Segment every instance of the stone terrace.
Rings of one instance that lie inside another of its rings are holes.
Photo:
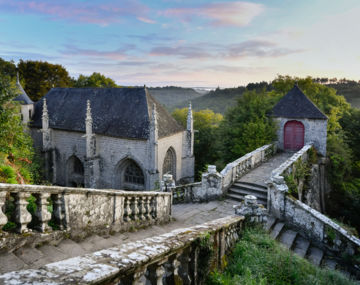
[[[107,236],[102,236],[94,235],[80,242],[75,242],[69,239],[62,240],[59,244],[55,245],[47,244],[37,248],[31,248],[27,247],[21,248],[11,253],[4,253],[0,254],[0,273],[31,268],[38,268],[46,264],[77,256],[107,248],[167,233],[175,229],[191,227],[197,225],[234,214],[233,206],[236,202],[228,200],[222,201],[213,201],[208,203],[192,204],[181,204],[172,206],[172,214],[173,220],[169,223],[161,225],[154,225],[148,228],[132,232],[119,233]]]

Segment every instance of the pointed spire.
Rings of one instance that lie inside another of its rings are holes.
[[[187,118],[187,130],[189,131],[193,131],[193,120],[192,109],[192,105],[190,101],[189,104]]]
[[[87,135],[92,134],[92,125],[93,121],[92,118],[91,107],[90,100],[87,100],[87,105],[86,118],[85,122],[86,124],[86,133]]]
[[[42,129],[45,130],[49,129],[49,118],[47,106],[46,100],[44,97],[43,101],[43,105],[42,120]]]
[[[155,103],[153,104],[152,115],[151,122],[153,126],[157,126],[157,116],[156,105]]]

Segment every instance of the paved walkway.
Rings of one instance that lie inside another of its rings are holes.
[[[272,171],[278,167],[295,153],[288,152],[284,152],[278,154],[251,171],[239,179],[240,182],[248,182],[266,186],[266,181],[269,180]]]
[[[173,205],[172,211],[173,221],[164,225],[157,225],[144,229],[133,232],[120,233],[110,236],[102,237],[95,235],[88,238],[81,242],[77,243],[68,239],[62,241],[57,246],[49,245],[44,245],[38,248],[21,248],[12,253],[4,253],[0,254],[0,273],[3,273],[17,270],[30,268],[35,269],[40,267],[46,264],[77,256],[97,251],[102,249],[120,245],[169,232],[175,229],[189,227],[234,214],[233,205],[237,203],[228,199],[223,201],[213,201],[208,203],[192,204],[183,204]]]

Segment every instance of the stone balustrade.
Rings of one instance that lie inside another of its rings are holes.
[[[226,191],[235,181],[239,179],[249,171],[276,154],[277,146],[276,142],[271,144],[265,145],[253,151],[230,163],[226,165],[224,169],[220,173],[223,178],[223,189]]]
[[[226,261],[225,256],[240,238],[244,217],[236,216],[231,216],[190,228],[178,229],[166,234],[122,245],[118,247],[110,248],[93,253],[46,265],[37,270],[26,270],[6,273],[0,276],[0,284],[7,284],[46,284],[150,284],[202,284],[210,269],[222,269]]]
[[[346,230],[318,211],[303,203],[292,196],[288,194],[289,189],[285,181],[284,176],[296,171],[295,163],[300,160],[307,161],[312,145],[306,145],[276,169],[272,173],[268,186],[269,199],[268,204],[268,208],[271,214],[277,218],[286,222],[291,225],[308,238],[317,243],[319,247],[330,250],[336,254],[347,254],[351,256],[360,251],[360,239],[350,234]]]
[[[0,249],[16,247],[16,241],[22,242],[23,236],[29,236],[45,237],[49,235],[56,235],[56,232],[63,231],[72,237],[82,238],[90,234],[114,232],[169,221],[171,216],[171,208],[172,194],[157,192],[139,192],[61,187],[49,186],[27,185],[0,184],[0,229],[10,221],[14,227],[12,232],[0,231],[0,237],[6,237],[0,240]],[[35,198],[36,209],[32,211],[27,210],[30,194]],[[11,215],[4,213],[12,208]],[[38,242],[44,241],[39,237]]]

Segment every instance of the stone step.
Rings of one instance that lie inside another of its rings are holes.
[[[15,251],[14,254],[20,259],[27,264],[31,264],[39,260],[44,257],[44,254],[39,250],[35,248],[27,247],[22,247]]]
[[[226,196],[227,199],[230,199],[241,202],[244,200],[244,196],[242,195],[232,193],[228,193]],[[263,201],[265,200],[259,199],[257,202],[265,206],[267,205],[267,202]]]
[[[60,250],[71,257],[74,257],[82,255],[86,253],[86,252],[80,245],[73,241],[69,239],[66,239],[64,240],[56,247]]]
[[[269,216],[266,223],[264,227],[267,232],[270,232],[275,224],[277,219],[274,217],[273,216]]]
[[[257,192],[261,194],[267,195],[267,189],[265,189],[259,186],[249,185],[236,182],[230,187],[232,188],[239,189],[250,190],[257,193]]]
[[[2,253],[4,254],[0,254],[0,272],[1,274],[4,273],[11,271],[15,271],[28,268],[27,267],[27,265],[19,258],[13,253]]]
[[[274,227],[270,234],[272,238],[277,239],[277,238],[283,229],[284,227],[284,223],[282,222],[277,222]]]
[[[279,240],[287,249],[291,249],[293,246],[295,240],[298,233],[295,231],[287,229],[288,230],[283,230],[279,238]]]
[[[90,237],[81,242],[78,243],[78,245],[82,247],[86,252],[92,252],[106,248],[110,248],[111,247],[116,246],[116,242],[115,244],[112,240],[103,238],[97,235],[94,235]]]
[[[314,246],[311,246],[308,251],[307,259],[312,263],[315,265],[319,266],[320,265],[323,258],[324,254],[323,250],[320,249]]]
[[[294,252],[301,257],[305,257],[310,246],[310,242],[306,239],[299,235],[298,235],[296,239],[295,240],[294,244],[293,249]]]
[[[338,263],[333,259],[328,256],[324,258],[322,262],[322,265],[327,268],[334,270],[336,269]]]
[[[267,191],[267,187],[263,185],[250,182],[244,181],[237,181],[233,184],[237,185],[241,185],[250,186],[257,188],[260,188]]]
[[[228,192],[229,193],[231,193],[245,196],[248,195],[252,195],[256,197],[260,200],[260,199],[266,201],[267,201],[267,193],[256,192],[250,189],[246,189],[244,188],[242,189],[231,187]]]
[[[55,262],[69,258],[71,256],[67,254],[55,246],[54,246],[46,244],[42,246],[37,249],[42,252],[43,256],[43,258],[39,259],[35,262],[31,263],[33,267],[40,267],[46,264]]]

